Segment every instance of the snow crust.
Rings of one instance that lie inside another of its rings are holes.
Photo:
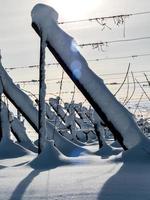
[[[6,159],[15,158],[27,155],[31,155],[32,153],[31,151],[27,150],[18,144],[14,143],[11,139],[6,141],[7,140],[3,140],[3,138],[0,143],[0,159]]]
[[[43,150],[38,157],[37,157],[32,161],[28,164],[30,166],[35,169],[38,169],[43,170],[55,168],[59,166],[69,164],[69,160],[67,160],[67,156],[66,158],[54,145],[54,142],[52,141],[48,141],[50,142],[46,142],[45,148]]]
[[[63,155],[54,148],[52,142],[47,149],[45,155],[40,158],[41,162],[32,157],[33,161],[28,164],[24,164],[31,160],[31,156],[22,157],[13,159],[1,160],[0,171],[1,182],[0,187],[0,198],[12,200],[20,199],[25,200],[34,199],[32,200],[42,199],[81,200],[125,200],[129,199],[134,200],[143,200],[149,199],[150,193],[149,187],[150,183],[150,177],[149,168],[150,160],[148,155],[140,148],[138,154],[136,149],[133,148],[122,154],[105,158],[99,156],[86,154],[82,157],[66,159]],[[92,152],[99,148],[95,145],[86,147]],[[130,160],[126,161],[130,156]]]

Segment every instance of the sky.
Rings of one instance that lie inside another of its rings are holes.
[[[32,68],[24,69],[23,67],[34,65],[38,65],[39,61],[39,39],[31,26],[31,9],[38,3],[44,3],[53,7],[59,14],[59,22],[94,18],[99,17],[146,12],[150,11],[150,0],[74,0],[45,0],[40,1],[26,0],[0,0],[0,47],[2,55],[2,63],[5,68],[15,67],[19,69],[12,70],[8,70],[9,74],[15,82],[22,81],[38,80],[38,68]],[[141,40],[129,42],[124,42],[108,44],[108,47],[104,46],[103,49],[93,49],[92,46],[88,47],[80,48],[80,51],[87,60],[91,60],[107,58],[107,59],[98,61],[88,62],[90,68],[103,78],[106,83],[118,82],[120,83],[124,80],[125,73],[130,62],[130,71],[146,71],[150,70],[149,64],[150,56],[140,56],[136,58],[132,58],[133,55],[150,54],[150,39],[145,40]],[[107,27],[103,28],[97,21],[91,21],[76,23],[72,23],[60,25],[62,29],[74,37],[78,44],[119,40],[148,37],[150,36],[150,14],[136,15],[125,18],[125,23],[119,26],[115,25],[112,19],[105,21]],[[46,68],[46,78],[50,81],[47,81],[47,98],[58,94],[60,86],[59,82],[62,74],[62,67],[50,66]],[[68,78],[66,74],[63,82],[62,97],[64,101],[70,101],[72,97],[72,93],[74,86]],[[38,84],[33,83],[20,84],[22,88],[37,94],[38,92]],[[127,90],[127,83],[122,90],[118,93],[117,99],[121,99],[127,98],[128,88]],[[143,92],[139,86],[137,85],[136,93],[133,100],[134,104],[137,104],[139,99]],[[56,62],[49,51],[46,52],[46,63]],[[84,98],[76,88],[75,101],[84,101]],[[139,81],[145,81],[145,78],[142,72],[134,74]],[[113,93],[115,93],[119,87],[119,85],[108,86]],[[145,94],[143,96],[144,105],[146,101],[147,109],[150,109],[148,106],[149,101]],[[126,57],[126,56],[131,58],[109,60],[108,58],[117,57]],[[131,94],[133,89],[133,84],[131,84],[129,93]],[[113,73],[122,73],[118,75],[102,75],[105,74],[111,74]],[[149,88],[145,87],[146,92],[150,96]],[[130,82],[134,82],[133,81],[130,73]],[[150,72],[146,72],[147,76],[150,75]]]

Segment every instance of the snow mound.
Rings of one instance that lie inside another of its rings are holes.
[[[31,167],[35,169],[39,169],[43,170],[56,168],[56,167],[64,165],[70,164],[69,158],[68,160],[67,157],[66,157],[54,146],[54,142],[52,141],[47,141],[46,147],[45,148],[41,154],[28,164]]]
[[[115,142],[111,143],[111,146],[116,148],[120,148],[121,146],[118,141],[113,141]]]
[[[117,156],[116,157],[114,160],[115,161],[122,162],[127,163],[125,162],[130,162],[135,164],[136,163],[142,163],[142,164],[146,163],[150,163],[150,153],[146,152],[140,143],[139,145],[138,145],[133,148],[122,153]]]
[[[24,147],[24,148],[29,150],[35,153],[38,153],[38,148],[30,141],[26,142],[22,141],[24,142],[16,143],[19,144]]]
[[[116,155],[120,153],[122,150],[122,148],[118,149],[120,148],[115,148],[110,146],[106,144],[105,145],[104,144],[102,148],[101,148],[96,152],[94,153],[97,155],[102,157],[103,158],[107,158],[112,155]]]
[[[6,168],[6,166],[0,165],[0,169],[2,169]]]
[[[0,159],[13,158],[15,158],[23,156],[32,154],[31,152],[25,149],[18,144],[14,143],[12,140],[8,140],[6,141],[1,141],[0,146]]]
[[[59,151],[63,153],[65,156],[70,157],[75,157],[80,156],[84,154],[89,154],[90,152],[82,147],[70,141],[66,138],[58,134],[56,135],[55,133],[54,138],[55,142],[55,146],[57,147]]]
[[[79,146],[82,146],[80,147],[87,145],[81,141],[80,142],[78,139],[71,141]]]

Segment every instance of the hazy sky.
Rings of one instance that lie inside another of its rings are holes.
[[[39,39],[31,26],[31,10],[36,3],[45,3],[55,8],[59,14],[59,21],[66,21],[106,16],[122,14],[127,14],[141,12],[150,11],[150,0],[68,0],[47,0],[43,1],[23,0],[0,0],[0,48],[2,52],[3,59],[2,60],[4,67],[22,67],[39,63]],[[78,44],[91,42],[95,42],[117,40],[127,39],[141,37],[146,37],[150,36],[150,14],[145,15],[131,16],[125,20],[125,39],[123,36],[124,26],[117,27],[112,20],[107,20],[107,25],[112,29],[106,28],[102,31],[102,27],[96,22],[86,22],[61,25],[62,29],[74,37]],[[86,59],[93,59],[109,57],[129,56],[133,55],[150,53],[150,40],[146,40],[109,44],[109,47],[104,47],[104,53],[100,50],[94,49],[91,47],[81,49],[82,54],[84,55]],[[121,72],[125,72],[130,61],[131,65],[131,70],[135,71],[144,70],[150,70],[150,56],[116,60],[108,60],[97,62],[89,62],[90,67],[98,74]],[[29,70],[22,69],[18,70],[13,70],[9,72],[14,81],[25,80],[30,80],[38,78],[38,70],[31,69]],[[54,79],[61,76],[62,69],[51,66],[47,70],[47,79]],[[59,90],[59,84],[56,84],[57,81],[53,81],[47,85],[48,93],[53,93]],[[63,86],[63,90],[65,91],[73,88],[73,83],[71,87],[67,79]],[[37,91],[37,86],[33,85],[23,85],[22,87],[32,90]],[[48,51],[47,54],[46,62],[51,64],[54,60]],[[108,82],[118,81],[115,76],[111,78],[107,76],[103,78]],[[122,82],[123,76],[119,76],[118,82]],[[112,88],[112,92],[116,90],[116,87]],[[138,97],[138,92],[136,96]]]
[[[47,0],[43,1],[21,0],[0,0],[0,47],[2,50],[3,58],[3,62],[8,66],[12,66],[36,64],[38,61],[38,55],[36,55],[38,50],[38,41],[36,35],[31,27],[31,19],[30,14],[32,9],[35,4],[40,2],[48,4],[53,6],[59,13],[60,21],[72,20],[105,16],[121,14],[141,12],[150,10],[150,1],[148,0],[90,0],[75,0],[77,1],[69,0]],[[123,39],[123,27],[117,28],[110,21],[107,23],[111,25],[112,30],[107,29],[101,32],[101,27],[94,23],[89,23],[71,24],[62,26],[62,28],[74,36],[78,43],[96,41]],[[150,31],[150,15],[140,15],[142,16],[129,17],[126,21],[126,36],[127,38],[148,36]],[[140,52],[132,48],[139,44],[133,43],[129,43],[130,49],[124,48],[124,44],[119,44],[119,48],[115,47],[112,49],[107,49],[107,54],[113,55],[109,53],[120,53],[120,47],[122,54],[128,53],[125,51],[131,52],[131,46],[134,53],[139,53],[148,51],[149,42],[147,39],[141,50],[141,42],[140,45]],[[96,52],[94,56],[102,56]],[[25,58],[25,55],[28,56],[28,59]]]

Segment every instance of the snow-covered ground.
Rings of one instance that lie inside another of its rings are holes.
[[[69,158],[65,158],[66,162],[58,163],[49,167],[49,169],[44,170],[31,167],[37,165],[27,164],[35,158],[35,154],[27,152],[25,156],[16,158],[2,159],[0,161],[0,177],[1,181],[0,188],[0,200],[29,200],[33,199],[36,200],[40,199],[63,200],[97,200],[95,199],[104,200],[148,200],[150,196],[150,192],[149,188],[150,182],[150,156],[137,150],[132,149],[122,154],[121,152],[118,156],[103,157],[90,154],[85,154],[79,157]],[[94,152],[98,149],[98,145],[92,145],[86,147],[89,151]],[[53,158],[51,159],[51,154],[49,154],[49,161],[53,162]]]

